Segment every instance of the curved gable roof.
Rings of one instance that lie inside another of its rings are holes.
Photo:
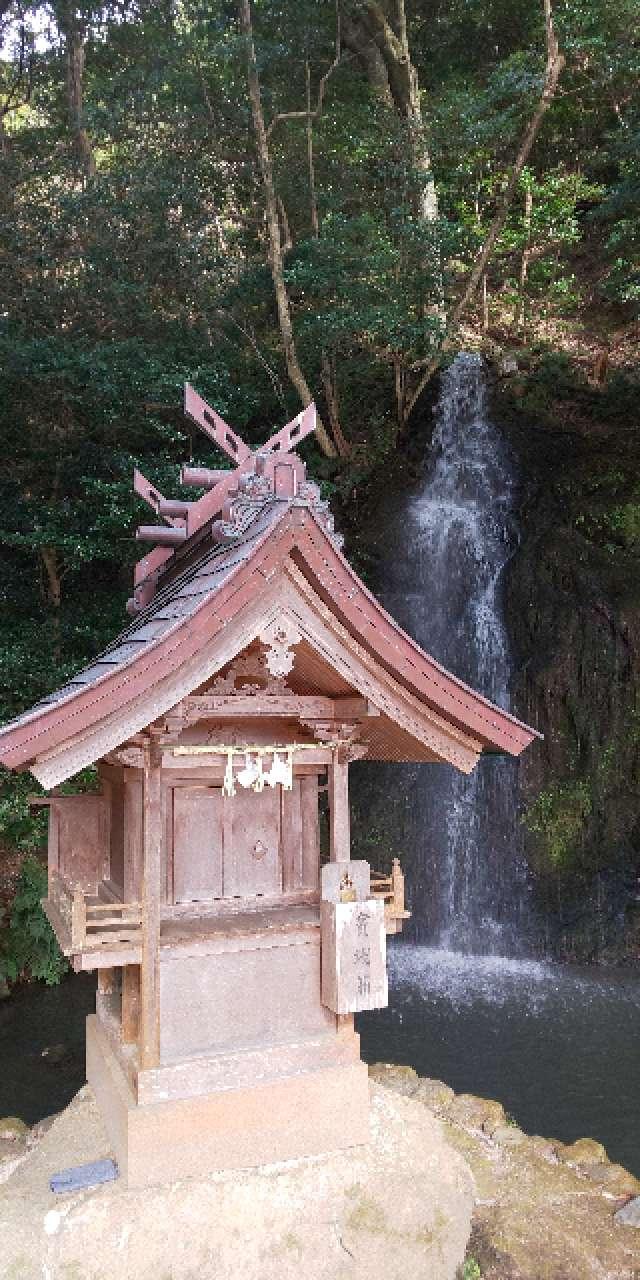
[[[270,580],[287,562],[331,615],[398,684],[457,730],[476,739],[484,750],[517,755],[539,734],[468,687],[427,655],[395,622],[363,584],[335,544],[334,538],[309,501],[272,498],[266,499],[236,538],[222,546],[209,537],[199,538],[200,549],[195,559],[157,592],[152,602],[89,667],[0,731],[0,761],[11,768],[24,768],[150,693],[195,658],[200,648],[223,630],[266,588]]]

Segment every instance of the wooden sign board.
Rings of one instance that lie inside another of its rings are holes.
[[[339,902],[321,901],[321,997],[323,1005],[339,1015],[385,1007],[388,1003],[388,987],[386,967],[386,939],[383,902],[368,898],[364,901]]]

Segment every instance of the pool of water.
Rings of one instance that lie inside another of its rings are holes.
[[[569,1141],[587,1135],[603,1141],[611,1158],[640,1175],[640,976],[493,957],[475,957],[399,942],[389,945],[390,1001],[388,1009],[358,1017],[364,1059],[411,1064],[419,1073],[442,1079],[456,1089],[500,1100],[526,1131]],[[85,1018],[95,1005],[95,978],[78,974],[51,989],[35,983],[0,1003],[0,1116],[17,1115],[30,1124],[64,1107],[84,1081]]]
[[[640,1176],[640,976],[626,972],[593,970],[496,957],[476,957],[396,941],[389,949],[390,997],[388,1009],[358,1017],[362,1054],[367,1061],[386,1061],[410,1064],[421,1074],[444,1080],[454,1089],[500,1100],[525,1131],[569,1141],[587,1135],[604,1143],[610,1157]]]
[[[0,1002],[0,1117],[15,1115],[30,1124],[64,1108],[85,1081],[85,1021],[87,1014],[95,1010],[95,978],[92,974],[69,975],[59,986],[48,987],[38,982],[15,990],[11,997]]]

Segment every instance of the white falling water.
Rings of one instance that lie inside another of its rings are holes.
[[[479,355],[460,354],[443,376],[428,473],[421,491],[411,499],[390,535],[392,554],[385,568],[383,597],[388,609],[430,654],[470,685],[508,709],[511,657],[503,606],[503,571],[515,547],[513,464],[504,439],[488,418],[485,368]],[[421,940],[468,952],[512,953],[520,948],[526,929],[528,897],[517,802],[517,764],[503,758],[483,758],[473,774],[465,776],[444,765],[406,767],[405,856],[415,910],[410,932]]]

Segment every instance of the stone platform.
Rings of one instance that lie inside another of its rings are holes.
[[[144,1189],[127,1189],[120,1181],[82,1192],[56,1197],[47,1189],[50,1176],[61,1169],[111,1154],[109,1141],[91,1088],[85,1086],[0,1188],[1,1276],[17,1280],[117,1280],[207,1280],[214,1277],[237,1280],[335,1280],[453,1280],[464,1255],[471,1226],[473,1180],[465,1161],[446,1141],[441,1123],[423,1106],[372,1083],[369,1144],[348,1150],[249,1169],[240,1169]]]
[[[234,1082],[243,1071],[242,1058],[249,1056],[255,1079],[238,1088],[227,1086],[186,1097],[169,1096],[171,1072],[146,1072],[165,1081],[165,1099],[138,1103],[123,1070],[95,1015],[87,1019],[87,1076],[103,1116],[110,1144],[126,1186],[140,1188],[183,1178],[205,1177],[221,1169],[243,1168],[353,1147],[369,1140],[369,1091],[367,1065],[359,1059],[358,1038],[350,1028],[346,1036],[329,1038],[330,1053],[322,1042],[311,1041],[306,1051],[320,1060],[300,1063],[300,1050],[306,1046],[284,1046],[279,1052],[230,1056],[229,1076]],[[186,1064],[192,1078],[203,1065],[192,1061]]]

